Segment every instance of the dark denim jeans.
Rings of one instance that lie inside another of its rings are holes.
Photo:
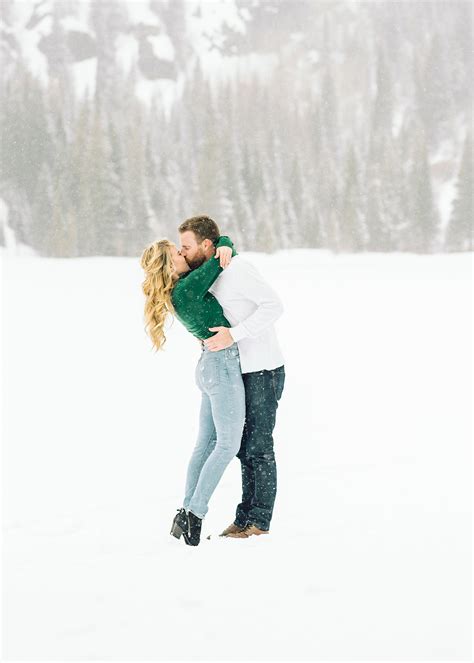
[[[276,413],[285,383],[285,370],[283,365],[272,370],[265,370],[242,374],[245,390],[246,414],[241,446],[237,456],[240,460],[242,473],[242,502],[237,506],[235,524],[244,527],[248,522],[256,525],[261,529],[269,531],[277,489],[277,474],[274,450],[273,432],[276,419]]]

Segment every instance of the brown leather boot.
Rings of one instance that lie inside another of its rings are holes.
[[[227,527],[219,536],[229,536],[241,531],[245,528],[235,525],[237,524],[233,523]]]
[[[234,538],[248,538],[253,535],[258,535],[267,534],[270,532],[267,530],[263,530],[259,529],[256,525],[252,524],[248,524],[245,528],[241,529],[233,533],[229,533],[227,536]]]

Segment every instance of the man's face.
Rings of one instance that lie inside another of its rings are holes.
[[[181,248],[180,253],[185,259],[191,269],[195,269],[201,265],[214,254],[214,247],[211,241],[206,239],[201,243],[199,243],[193,231],[186,231],[180,234]]]

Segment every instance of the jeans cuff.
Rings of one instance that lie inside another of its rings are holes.
[[[205,513],[204,515],[200,515],[193,510],[191,509],[186,509],[187,514],[188,513],[190,512],[197,517],[202,520],[205,518]]]
[[[265,525],[260,524],[256,521],[249,519],[248,522],[254,525],[259,529],[263,531],[269,531],[270,528],[269,525]]]

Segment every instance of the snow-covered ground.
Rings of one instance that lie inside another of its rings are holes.
[[[171,520],[181,503],[186,467],[196,436],[199,394],[193,378],[200,346],[176,321],[171,327],[166,352],[154,354],[143,328],[142,274],[138,260],[106,258],[63,260],[3,256],[3,636],[3,660],[261,660],[470,660],[470,540],[471,255],[332,255],[325,251],[295,250],[268,255],[247,254],[281,294],[286,312],[276,325],[286,360],[286,386],[279,408],[275,439],[279,485],[270,536],[243,540],[205,539],[231,523],[240,494],[239,460],[232,461],[211,501],[201,546],[192,549],[169,535]]]

